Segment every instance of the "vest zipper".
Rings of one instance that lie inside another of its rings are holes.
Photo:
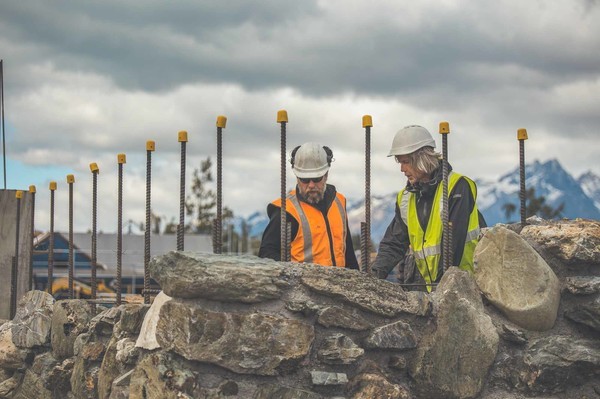
[[[322,213],[325,221],[329,243],[331,257],[332,265],[336,266],[335,254],[334,253],[333,241],[330,227],[329,222],[327,217],[328,216]]]

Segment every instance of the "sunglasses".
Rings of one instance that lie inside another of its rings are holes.
[[[313,183],[318,183],[322,181],[324,176],[319,176],[321,177],[311,178],[298,178],[301,182],[305,184],[309,184],[312,180]]]

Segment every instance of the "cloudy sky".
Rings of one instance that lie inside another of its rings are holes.
[[[31,184],[37,185],[37,228],[49,228],[49,180],[57,181],[56,229],[66,231],[68,210],[66,174],[75,173],[75,230],[84,231],[90,227],[92,179],[88,164],[99,164],[99,229],[116,231],[117,153],[125,153],[123,220],[145,220],[146,140],[154,140],[152,198],[154,212],[169,218],[178,216],[180,155],[177,131],[188,130],[187,159],[188,181],[202,159],[216,156],[216,117],[223,114],[229,118],[223,136],[223,201],[239,215],[247,216],[280,195],[280,131],[275,117],[279,109],[288,110],[287,149],[310,140],[331,146],[335,158],[329,180],[351,199],[364,196],[364,156],[365,134],[360,122],[363,114],[372,114],[372,194],[389,194],[406,184],[395,162],[386,155],[395,132],[407,124],[421,124],[433,132],[440,148],[438,125],[441,120],[450,122],[449,157],[455,169],[478,180],[494,179],[518,166],[517,128],[528,128],[527,161],[556,158],[575,177],[588,170],[600,175],[598,134],[600,119],[600,3],[596,0],[403,1],[313,0],[218,1],[152,0],[87,2],[30,0],[18,1],[1,0],[0,5],[0,56],[4,62],[7,189],[26,189]],[[288,167],[287,183],[291,187],[294,179]]]

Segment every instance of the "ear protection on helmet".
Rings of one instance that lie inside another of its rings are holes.
[[[330,167],[333,160],[334,160],[332,151],[329,147],[325,146],[323,146],[323,148],[327,156],[328,167],[329,165]],[[301,146],[297,146],[292,150],[291,155],[291,157],[290,162],[293,168],[295,160],[295,156],[298,150]]]

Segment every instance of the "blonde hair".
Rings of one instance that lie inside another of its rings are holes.
[[[439,166],[439,162],[442,158],[441,154],[437,152],[431,146],[425,146],[415,151],[409,155],[409,164],[416,169],[421,172],[425,173],[429,175]]]

